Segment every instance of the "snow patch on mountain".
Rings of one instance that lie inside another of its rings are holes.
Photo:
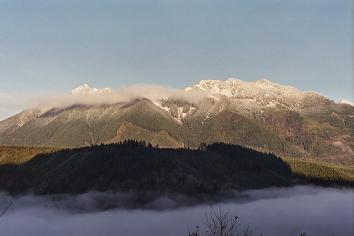
[[[163,100],[153,100],[153,102],[152,100],[153,104],[162,109],[168,112],[170,112],[170,108],[167,106],[163,106],[161,101]]]
[[[213,96],[217,97],[223,96],[239,104],[239,106],[252,107],[261,112],[265,108],[271,108],[282,107],[294,110],[300,109],[300,103],[311,97],[316,98],[322,96],[314,92],[304,92],[294,87],[281,85],[277,83],[274,83],[266,79],[263,79],[251,82],[246,82],[236,78],[230,78],[226,80],[203,80],[196,84],[185,89],[185,91],[190,92],[198,90],[209,94],[209,98]]]
[[[18,127],[22,127],[29,122],[37,118],[42,115],[49,110],[45,108],[41,108],[43,109],[32,109],[26,110],[18,114],[17,118],[17,122],[16,122]]]
[[[343,100],[339,101],[339,104],[344,104],[354,106],[354,102],[351,102],[347,100]]]
[[[251,82],[247,82],[234,78],[230,78],[226,80],[203,80],[196,84],[185,89],[186,92],[202,91],[210,98],[220,98],[218,99],[213,99],[219,108],[225,103],[228,103],[227,109],[231,109],[236,112],[243,114],[250,117],[261,116],[266,111],[270,109],[274,109],[298,111],[319,106],[329,101],[328,99],[314,92],[305,92],[291,86],[287,86],[272,82],[266,79],[259,80]]]
[[[247,82],[234,78],[230,78],[226,80],[203,80],[196,84],[192,86],[185,89],[185,91],[191,91],[197,89],[212,93],[213,94],[218,94],[223,95],[230,98],[240,98],[251,97],[255,98],[281,96],[298,98],[302,97],[307,93],[301,91],[294,87],[290,86],[284,86],[270,81],[266,79],[259,80],[251,82]]]
[[[153,100],[152,99],[153,104],[163,110],[167,112],[177,123],[182,124],[188,115],[190,115],[197,109],[194,104],[179,100],[175,100],[166,98],[167,99]]]

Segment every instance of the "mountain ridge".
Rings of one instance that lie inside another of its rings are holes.
[[[272,154],[259,152],[254,150],[234,145],[219,143],[207,145],[197,150],[178,148],[180,149],[157,148],[147,143],[128,140],[122,143],[97,145],[87,147],[68,149],[56,149],[32,147],[0,147],[0,174],[1,178],[0,189],[14,195],[29,192],[36,194],[75,194],[90,191],[118,191],[141,192],[143,197],[150,192],[177,194],[181,193],[207,200],[216,194],[223,194],[250,189],[293,186],[297,184],[312,184],[328,186],[353,186],[353,174],[350,170],[320,163],[315,163],[295,158],[282,159]]]
[[[222,142],[241,145],[283,156],[308,156],[325,159],[340,159],[354,164],[354,107],[347,104],[337,103],[317,93],[311,92],[304,92],[294,87],[281,85],[267,80],[260,80],[252,82],[245,82],[238,79],[228,79],[226,80],[204,80],[182,90],[172,90],[150,87],[150,91],[142,89],[142,93],[132,96],[128,99],[121,99],[123,94],[129,94],[129,87],[123,91],[106,88],[92,88],[86,84],[71,91],[67,98],[69,102],[66,106],[43,109],[29,109],[0,122],[0,144],[21,145],[79,147],[103,143],[118,142],[128,139],[142,140],[163,147],[181,147],[196,148],[202,143]],[[110,103],[98,102],[91,104],[80,103],[77,101],[92,101],[96,98],[100,99],[104,97],[103,101],[113,99]],[[75,100],[78,96],[82,100]]]

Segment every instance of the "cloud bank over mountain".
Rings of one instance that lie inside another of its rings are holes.
[[[38,108],[46,110],[54,107],[59,108],[63,108],[77,104],[88,105],[101,105],[105,104],[109,105],[115,103],[128,102],[135,99],[144,98],[151,100],[170,99],[186,100],[192,102],[197,102],[206,97],[207,93],[203,91],[197,91],[189,92],[179,89],[157,85],[145,85],[143,84],[126,86],[117,89],[107,88],[95,88],[91,87],[87,84],[74,88],[71,92],[63,93],[44,93],[39,95],[19,93],[0,93],[0,121],[23,110]]]
[[[31,106],[31,103],[28,101],[31,96],[19,93],[1,93],[0,91],[0,120],[5,119],[5,118],[15,114]]]
[[[122,87],[117,89],[105,88],[92,88],[85,84],[72,90],[71,93],[40,96],[32,98],[31,103],[32,107],[65,107],[76,104],[89,105],[96,105],[111,104],[123,102],[128,102],[135,99],[144,98],[154,101],[154,100],[167,99],[177,99],[186,100],[192,102],[197,102],[205,97],[207,93],[200,91],[187,92],[181,89],[177,89],[156,85],[134,85]]]
[[[198,83],[184,89],[180,89],[157,85],[140,84],[121,87],[116,89],[108,88],[99,88],[91,87],[86,83],[66,93],[43,93],[39,95],[18,93],[0,93],[0,120],[26,109],[31,109],[38,108],[44,110],[52,108],[65,108],[76,104],[87,105],[101,105],[105,104],[109,105],[117,103],[125,103],[136,99],[145,98],[154,101],[167,99],[187,101],[191,103],[197,103],[206,97],[225,96],[229,98],[246,99],[270,100],[269,106],[274,106],[271,100],[277,100],[277,98],[282,97],[286,100],[299,100],[304,99],[306,95],[320,95],[314,92],[304,92],[294,87],[277,84],[265,79],[248,82],[232,78],[225,80],[203,80]],[[342,104],[354,105],[354,103],[347,100],[342,100],[338,102]]]

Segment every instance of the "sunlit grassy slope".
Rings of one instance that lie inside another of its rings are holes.
[[[50,147],[35,147],[15,146],[0,146],[0,165],[9,164],[21,164],[32,159],[32,158],[41,153],[48,153],[56,151],[58,149]]]
[[[336,164],[317,161],[309,159],[301,158],[283,158],[289,165],[293,173],[305,179],[323,182],[335,182],[339,181],[348,182],[354,182],[354,169],[349,167],[345,167],[340,165],[336,165]]]

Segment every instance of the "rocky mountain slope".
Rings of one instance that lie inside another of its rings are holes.
[[[325,160],[334,160],[346,164],[354,163],[354,107],[346,103],[337,103],[314,92],[303,92],[293,87],[280,85],[266,80],[247,82],[236,79],[226,80],[204,80],[170,96],[166,95],[153,97],[143,94],[124,100],[114,100],[119,92],[108,88],[98,89],[83,85],[73,90],[68,96],[70,102],[65,105],[43,109],[39,108],[27,110],[0,122],[0,144],[72,147],[86,146],[95,144],[119,142],[128,139],[143,140],[162,147],[185,147],[196,148],[202,143],[222,142],[242,145],[263,151],[267,151],[284,156],[308,156]],[[92,101],[92,96],[112,98],[111,102],[91,103],[77,101],[77,95],[85,102],[85,96],[91,96],[88,100]],[[194,94],[198,94],[198,99],[193,99]]]

